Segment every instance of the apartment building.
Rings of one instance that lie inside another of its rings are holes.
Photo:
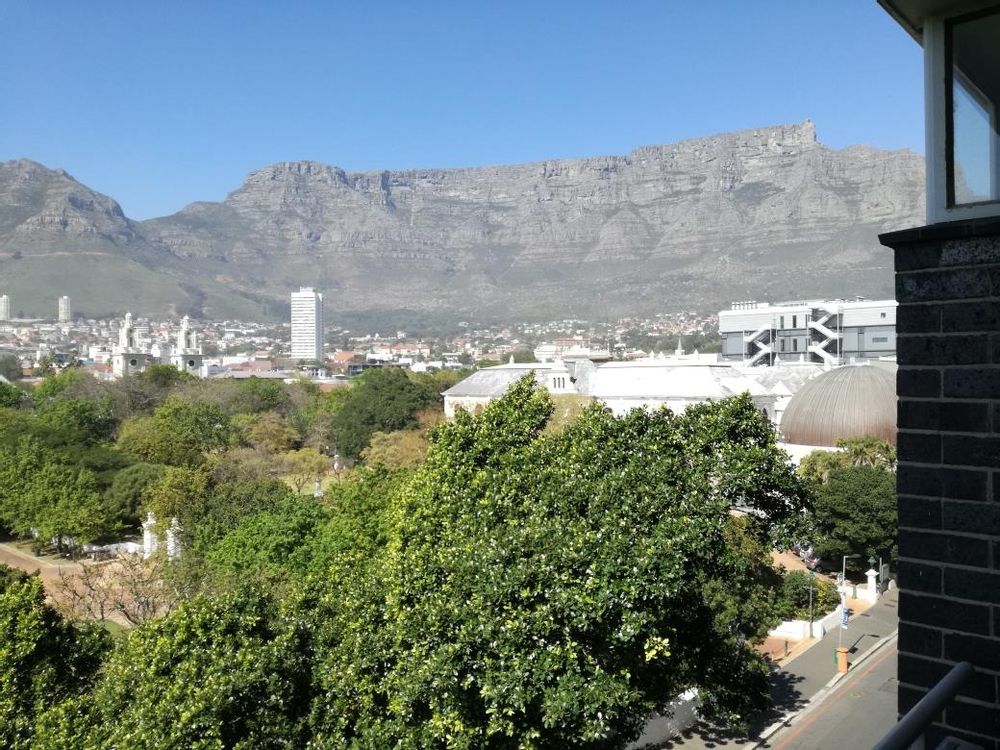
[[[751,301],[734,303],[730,309],[719,312],[719,327],[722,344],[721,360],[738,361],[753,365],[770,365],[780,361],[806,361],[834,365],[856,362],[896,355],[896,301],[855,298],[848,300],[816,300],[773,303]]]

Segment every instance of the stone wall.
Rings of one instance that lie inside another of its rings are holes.
[[[899,556],[899,712],[906,713],[957,661],[970,661],[978,672],[928,735],[927,747],[935,747],[942,736],[952,735],[993,750],[1000,750],[1000,496],[1000,220],[945,223],[881,236],[883,243],[895,249],[898,348]]]

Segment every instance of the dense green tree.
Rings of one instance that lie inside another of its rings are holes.
[[[305,446],[314,448],[330,455],[336,452],[335,446],[331,447],[331,433],[333,418],[347,399],[351,388],[343,387],[312,394],[310,398],[303,400],[301,386],[292,391],[297,404],[288,417],[289,424],[299,433]]]
[[[368,444],[373,433],[379,431],[393,431],[417,425],[417,413],[422,409],[435,405],[438,401],[438,394],[426,384],[415,382],[402,370],[395,368],[378,368],[367,371],[347,394],[340,408],[332,417],[330,436],[335,449],[342,455],[357,459]]]
[[[46,463],[46,455],[43,446],[36,440],[28,436],[17,439],[12,443],[0,445],[0,523],[8,530],[19,536],[29,536],[38,511],[34,495],[28,492],[33,477],[37,475]]]
[[[154,364],[146,367],[137,377],[139,381],[161,392],[166,392],[178,384],[191,382],[195,379],[191,374],[182,371],[170,364]]]
[[[315,552],[313,548],[319,529],[328,519],[328,514],[311,496],[297,496],[279,504],[274,510],[249,516],[243,520],[209,549],[204,560],[214,574],[236,580],[273,579],[292,579],[300,577],[311,569]]]
[[[134,417],[123,424],[119,434],[119,444],[126,451],[150,463],[157,463],[175,466],[197,466],[205,461],[205,452],[222,448],[228,444],[232,434],[232,430],[229,418],[218,405],[206,402],[188,402],[177,399],[172,399],[156,409],[150,417]]]
[[[45,593],[38,577],[13,574],[4,565],[0,570],[0,746],[13,749],[32,748],[36,716],[45,709],[87,689],[93,680],[108,645],[107,634],[97,628],[85,626],[79,628],[63,620],[45,601]]]
[[[29,484],[25,488],[25,504],[33,510],[30,520],[31,528],[37,530],[38,538],[44,542],[54,540],[59,549],[67,548],[75,553],[83,544],[93,542],[116,529],[118,518],[102,497],[92,474],[84,469],[78,470],[53,463],[45,463],[33,475]]]
[[[334,559],[331,576],[348,582],[350,593],[326,619],[315,729],[321,741],[337,747],[345,736],[358,746],[383,746],[388,738],[401,747],[619,747],[638,735],[648,715],[688,687],[701,687],[709,708],[742,716],[767,701],[767,669],[747,643],[762,636],[770,623],[752,604],[759,585],[748,558],[730,543],[732,507],[750,509],[738,532],[767,546],[794,533],[804,505],[804,490],[775,444],[773,431],[747,397],[690,408],[682,415],[636,411],[619,420],[597,405],[555,435],[542,433],[552,409],[551,400],[526,377],[476,417],[461,412],[453,423],[437,427],[426,463],[394,494],[388,543],[382,558],[364,567]]]
[[[815,450],[804,457],[799,466],[798,471],[800,475],[815,482],[825,483],[833,470],[853,466],[865,466],[884,469],[890,471],[894,470],[896,465],[896,448],[890,442],[871,436],[841,438],[837,440],[838,451]]]
[[[797,471],[802,477],[815,483],[822,483],[827,482],[832,471],[850,466],[846,453],[823,450],[814,450],[808,454],[800,461]]]
[[[84,445],[106,441],[111,437],[115,424],[106,402],[83,398],[62,398],[40,401],[35,409],[41,428],[47,430],[63,444]]]
[[[897,519],[896,510],[896,487],[895,474],[884,469],[867,466],[850,466],[832,470],[826,483],[815,485],[814,522],[818,535],[814,545],[821,556],[839,559],[843,555],[859,555],[851,565],[866,567],[869,555],[895,560]]]
[[[37,403],[43,403],[47,401],[62,398],[96,398],[102,391],[101,385],[94,377],[78,368],[69,367],[57,372],[53,371],[44,378],[34,389],[34,398]]]
[[[167,523],[172,517],[185,520],[195,518],[202,513],[208,492],[208,477],[202,469],[170,466],[165,466],[154,480],[146,484],[142,491],[142,509],[153,513],[159,523]]]
[[[0,382],[0,408],[17,408],[26,404],[28,400],[27,395],[25,392],[11,384]]]
[[[865,466],[890,470],[894,470],[896,466],[897,455],[895,446],[885,440],[872,436],[864,436],[860,437],[842,438],[837,439],[837,447],[841,448],[847,456],[850,466]]]
[[[178,519],[182,529],[182,538],[189,551],[187,559],[196,561],[221,539],[240,525],[246,518],[262,513],[274,512],[288,505],[294,497],[293,491],[283,482],[271,479],[210,484],[206,478],[197,480],[198,489],[185,495],[183,504],[177,506],[174,514]]]
[[[272,454],[284,453],[294,448],[299,439],[299,435],[296,430],[291,427],[277,411],[267,411],[259,414],[240,415],[240,430],[245,441],[254,447]]]
[[[840,603],[840,595],[835,585],[826,579],[804,571],[790,571],[783,576],[781,588],[778,614],[783,620],[800,619],[809,619],[810,588],[812,588],[813,617],[818,618],[830,612]]]
[[[310,697],[310,624],[315,602],[299,596],[289,596],[280,604],[267,594],[241,591],[211,599],[201,597],[163,618],[135,629],[108,658],[90,695],[55,707],[40,719],[36,750],[66,750],[113,747],[158,748],[291,748],[307,746]]]
[[[158,464],[138,463],[127,467],[116,473],[110,486],[105,493],[109,509],[113,512],[126,524],[134,526],[141,522],[141,511],[144,501],[144,493],[148,487],[161,478],[166,467]]]
[[[233,406],[235,412],[240,413],[256,414],[271,411],[283,412],[288,406],[290,402],[290,396],[284,382],[271,379],[250,378],[239,382],[237,399]]]
[[[0,451],[0,521],[16,535],[29,536],[34,530],[42,541],[70,539],[77,545],[93,541],[115,528],[117,517],[100,496],[94,476],[88,470],[57,463],[42,444],[29,437]]]
[[[22,583],[28,580],[32,576],[16,568],[13,568],[0,562],[0,594],[10,586],[16,583]]]

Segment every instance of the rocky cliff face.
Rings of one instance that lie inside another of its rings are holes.
[[[594,318],[681,308],[712,309],[733,299],[891,294],[891,257],[877,242],[878,232],[923,222],[923,160],[912,152],[888,152],[862,146],[836,151],[818,144],[811,121],[798,125],[773,127],[638,149],[629,155],[464,169],[353,173],[313,162],[278,163],[257,171],[222,203],[197,203],[172,216],[134,224],[121,217],[107,240],[120,247],[138,246],[154,267],[190,270],[192,284],[214,283],[236,297],[285,299],[289,288],[305,283],[325,289],[333,310],[407,309],[500,317],[574,315]],[[21,211],[25,218],[12,233],[0,222],[0,252],[16,243],[16,232],[39,233],[42,227],[19,228],[42,212]],[[44,216],[60,216],[68,198]],[[96,202],[88,218],[104,215]]]
[[[23,251],[33,246],[95,240],[121,246],[136,239],[134,229],[116,202],[80,184],[63,170],[51,170],[26,158],[0,165],[0,236],[1,248],[16,245]]]

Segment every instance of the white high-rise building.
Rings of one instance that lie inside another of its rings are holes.
[[[323,295],[310,287],[303,287],[297,292],[291,293],[291,356],[293,360],[323,361],[324,327]]]
[[[10,320],[10,299],[8,295],[4,294],[0,296],[0,321],[6,321]]]
[[[58,322],[70,322],[72,319],[72,314],[71,301],[70,297],[63,295],[58,299]]]

